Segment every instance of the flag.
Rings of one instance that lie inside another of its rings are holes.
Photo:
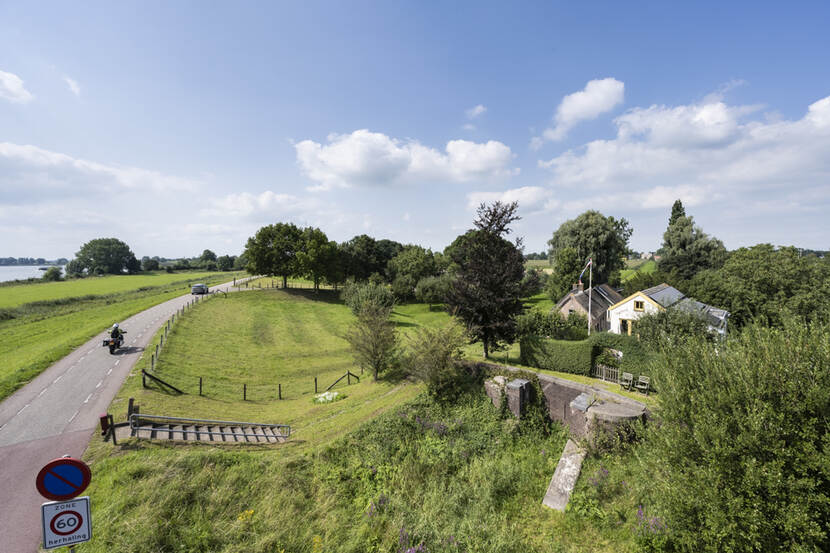
[[[579,284],[583,284],[582,283],[581,279],[584,274],[584,273],[592,264],[592,260],[590,257],[587,263],[580,274],[578,280]]]

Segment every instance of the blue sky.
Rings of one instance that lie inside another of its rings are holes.
[[[673,201],[680,197],[700,227],[732,248],[763,242],[830,249],[830,227],[824,220],[830,206],[830,10],[824,2],[791,3],[449,2],[377,2],[176,2],[0,3],[0,256],[71,257],[90,238],[114,236],[126,241],[137,255],[196,256],[205,248],[236,255],[259,226],[278,221],[317,226],[339,242],[361,233],[441,249],[470,226],[479,201],[519,200],[522,220],[514,226],[529,251],[541,251],[558,225],[589,208],[628,219],[635,231],[629,245],[636,250],[658,249]]]

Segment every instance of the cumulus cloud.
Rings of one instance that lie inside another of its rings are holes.
[[[803,117],[795,120],[769,120],[755,116],[759,106],[728,106],[718,95],[710,95],[700,103],[670,107],[661,105],[632,109],[615,119],[617,134],[615,139],[593,141],[576,150],[570,150],[538,165],[553,171],[553,185],[577,190],[602,191],[607,202],[617,196],[630,208],[666,208],[678,197],[688,205],[721,202],[743,212],[763,199],[777,198],[782,206],[800,205],[802,209],[813,209],[816,202],[830,202],[830,156],[830,96],[812,103]],[[812,197],[812,204],[802,199]]]
[[[149,190],[159,192],[174,190],[192,190],[198,185],[197,181],[140,168],[107,164],[82,159],[30,145],[20,145],[2,141],[0,145],[0,173],[4,177],[3,202],[25,201],[46,194],[52,196],[83,196],[95,191],[122,189]]]
[[[23,80],[15,74],[7,72],[0,71],[0,98],[3,98],[13,103],[27,103],[35,97],[29,91],[25,89]]]
[[[364,186],[386,186],[401,183],[432,181],[466,182],[475,179],[491,179],[502,178],[517,174],[519,170],[509,168],[513,155],[509,147],[498,141],[479,143],[463,140],[448,141],[444,152],[425,146],[414,140],[399,140],[383,134],[361,129],[346,135],[333,134],[328,136],[326,145],[305,139],[295,145],[297,161],[303,173],[317,183],[311,190],[325,190],[337,187]]]
[[[552,192],[550,189],[536,186],[526,186],[518,188],[495,192],[486,192],[478,191],[467,194],[468,206],[469,209],[475,209],[482,203],[492,203],[496,201],[500,201],[504,203],[518,202],[520,209],[525,212],[536,212],[554,208],[559,204],[552,197]]]
[[[466,117],[471,120],[476,118],[485,113],[487,109],[484,105],[479,104],[465,111]]]
[[[76,97],[80,95],[80,88],[78,82],[68,76],[64,76],[64,80],[66,83],[69,89]]]
[[[592,120],[609,111],[624,101],[624,83],[613,78],[590,80],[583,90],[568,95],[564,97],[558,107],[554,118],[555,126],[544,130],[542,137],[534,137],[531,143],[531,148],[538,149],[542,145],[544,140],[555,141],[562,140],[572,128],[582,121]]]

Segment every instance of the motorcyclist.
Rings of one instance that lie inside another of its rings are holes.
[[[113,324],[110,334],[111,338],[115,340],[120,345],[123,341],[123,335],[126,331],[120,328],[117,322]]]

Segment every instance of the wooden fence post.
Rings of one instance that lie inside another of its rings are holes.
[[[199,396],[202,396],[202,378],[200,375],[199,380]]]
[[[151,371],[154,371],[155,357],[155,355],[151,355]]]
[[[347,371],[347,384],[350,385],[350,372]]]
[[[246,401],[247,391],[247,384],[243,384],[243,401]]]
[[[278,399],[280,400],[282,399],[281,390],[281,384],[278,384]]]
[[[319,393],[318,392],[318,384],[317,377],[315,377],[314,380],[314,384],[315,394]]]

